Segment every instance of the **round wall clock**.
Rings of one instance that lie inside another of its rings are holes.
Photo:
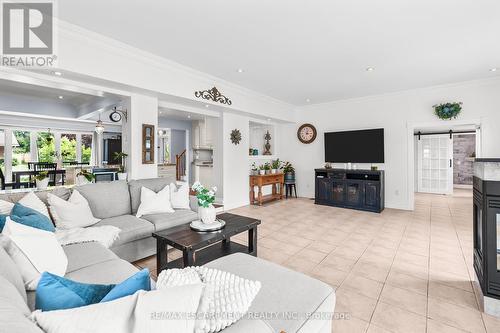
[[[114,122],[118,122],[122,119],[122,115],[118,112],[116,110],[112,112],[109,116],[110,120]]]
[[[297,136],[300,141],[305,144],[307,144],[311,143],[315,140],[317,135],[317,131],[315,127],[313,125],[309,124],[304,124],[299,127],[299,128],[297,132]]]

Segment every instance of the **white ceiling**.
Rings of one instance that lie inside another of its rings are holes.
[[[96,96],[54,88],[36,85],[31,85],[24,83],[0,79],[0,91],[2,95],[13,95],[21,97],[40,99],[56,103],[67,104],[76,108],[102,98]],[[63,97],[63,100],[59,99],[59,95]]]
[[[219,0],[203,1],[187,0],[169,1],[147,0],[65,0],[58,3],[59,15],[62,19],[153,53],[293,104],[317,103],[487,77],[500,74],[500,46],[498,34],[500,30],[500,0],[357,0],[351,1],[329,0]],[[499,66],[499,71],[493,73],[488,69]],[[375,71],[367,72],[366,67],[373,67]],[[238,68],[244,68],[244,73],[237,73]]]

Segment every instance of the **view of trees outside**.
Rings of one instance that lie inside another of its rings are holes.
[[[92,135],[88,134],[83,134],[81,139],[82,143],[82,149],[81,147],[82,153],[82,161],[80,162],[86,162],[90,163],[91,161],[91,155],[92,139]]]
[[[30,131],[13,131],[14,136],[16,139],[19,145],[13,148],[12,167],[14,171],[19,170],[27,170],[27,163],[31,161],[30,148]]]
[[[56,159],[54,137],[52,133],[48,132],[39,132],[37,140],[38,156],[38,162],[45,162],[54,163]]]
[[[30,146],[30,131],[13,131],[14,136],[19,145],[13,148],[12,171],[23,170],[28,170],[27,163],[31,161]],[[56,162],[56,156],[54,134],[47,132],[40,132],[37,137],[38,157],[38,161],[43,162],[48,162],[52,163]],[[76,134],[61,134],[61,155],[63,162],[76,161]],[[82,162],[90,162],[91,158],[92,135],[88,134],[82,134]],[[0,145],[0,166],[4,171],[4,147]],[[3,130],[0,130],[0,135],[4,135]],[[0,140],[2,143],[5,140]]]

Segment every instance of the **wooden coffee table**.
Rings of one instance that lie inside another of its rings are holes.
[[[162,270],[169,268],[181,268],[189,266],[199,266],[221,257],[234,253],[240,252],[252,255],[257,257],[257,227],[261,222],[260,220],[229,213],[224,213],[216,216],[226,222],[225,227],[221,230],[213,232],[199,232],[192,230],[188,224],[184,224],[161,231],[153,233],[153,237],[157,239],[157,271],[158,275]],[[168,262],[167,249],[167,244],[183,252],[183,257],[170,262]],[[248,247],[232,241],[229,238],[246,231],[248,231]]]

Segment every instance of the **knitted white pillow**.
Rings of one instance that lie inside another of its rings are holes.
[[[231,273],[214,269],[203,267],[189,267],[182,269],[170,269],[162,271],[158,277],[157,284],[157,289],[165,289],[174,286],[178,286],[182,285],[204,283],[205,287],[201,297],[197,313],[197,320],[195,326],[195,333],[211,333],[221,331],[243,317],[261,288],[261,283],[258,281],[252,281],[237,276]]]

